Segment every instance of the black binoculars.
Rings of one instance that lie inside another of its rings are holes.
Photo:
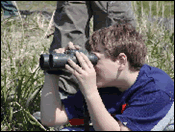
[[[63,53],[57,53],[45,54],[41,54],[40,57],[40,66],[42,70],[49,71],[57,71],[57,70],[65,68],[65,64],[68,64],[68,60],[69,58],[77,64],[80,65],[80,63],[79,63],[75,54],[76,51],[81,52],[83,52],[89,59],[92,63],[94,65],[96,65],[98,60],[98,57],[94,54],[93,53],[89,54],[87,51],[81,50],[68,50]]]

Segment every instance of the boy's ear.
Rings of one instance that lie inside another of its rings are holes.
[[[122,70],[126,68],[127,64],[127,58],[126,54],[122,53],[120,53],[117,58],[119,66],[119,70]]]

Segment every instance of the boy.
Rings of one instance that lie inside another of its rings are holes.
[[[61,101],[59,96],[57,80],[58,82],[60,76],[46,74],[41,99],[41,119],[42,123],[48,126],[53,126],[67,124],[70,119],[79,118],[83,118],[83,106],[82,95],[84,96],[87,106],[91,122],[92,122],[93,126],[90,130],[123,131],[128,131],[130,130],[135,131],[166,130],[169,128],[173,127],[174,121],[174,83],[168,75],[160,69],[144,64],[147,50],[141,35],[129,24],[119,24],[95,31],[86,44],[86,49],[90,52],[96,54],[99,59],[96,65],[94,67],[87,56],[82,53],[76,52],[77,58],[81,66],[76,65],[73,61],[69,60],[69,65],[66,64],[65,68],[71,72],[76,77],[79,82],[79,87],[80,91],[73,96],[71,96]]]

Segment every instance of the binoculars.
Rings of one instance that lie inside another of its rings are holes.
[[[76,51],[81,52],[83,52],[89,59],[92,63],[94,65],[96,65],[98,60],[98,57],[94,54],[93,53],[89,54],[87,51],[81,50],[68,50],[63,53],[57,53],[45,54],[41,54],[40,57],[40,66],[42,70],[49,71],[56,71],[60,69],[64,69],[65,68],[65,64],[68,64],[68,59],[70,59],[76,63],[76,64],[80,65],[80,63],[79,63],[75,54]]]

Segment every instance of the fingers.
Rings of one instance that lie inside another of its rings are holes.
[[[77,49],[78,50],[82,48],[78,45],[75,45],[71,42],[69,42],[67,46],[64,48],[55,49],[54,52],[59,53],[63,53],[67,50]]]
[[[72,42],[69,42],[65,49],[67,50],[74,49],[75,49],[75,48]]]
[[[78,45],[74,45],[77,50],[78,50],[82,48]]]
[[[77,55],[78,61],[79,61],[81,66],[82,66],[82,68],[86,70],[90,68],[90,69],[93,68],[93,65],[89,59],[84,53],[80,52],[76,52],[76,57]]]
[[[59,53],[64,53],[65,52],[65,48],[58,48],[60,49],[55,49],[54,52]]]
[[[82,68],[86,70],[89,68],[86,62],[86,61],[82,55],[82,53],[77,51],[76,50],[76,55],[79,62]]]
[[[66,69],[68,70],[77,77],[81,74],[85,74],[83,73],[86,72],[92,69],[93,67],[93,65],[87,56],[81,52],[76,51],[76,55],[79,62],[81,66],[81,67],[74,62],[70,59],[68,59],[69,66],[67,63],[65,66]]]
[[[89,68],[92,68],[93,66],[93,65],[89,59],[84,53],[80,52],[80,53],[85,61]]]
[[[65,67],[68,70],[72,73],[74,74],[77,74],[77,73],[81,74],[83,71],[81,67],[78,66],[75,62],[73,62],[71,59],[68,59],[68,62],[70,64],[70,66],[66,64]],[[70,67],[70,66],[72,66]]]
[[[71,42],[69,42],[67,48],[66,46],[65,50],[69,50],[76,49],[78,50],[82,48],[78,45],[75,45]]]
[[[79,73],[67,64],[66,63],[65,68],[71,72],[71,73],[77,77],[78,77],[78,75]]]

